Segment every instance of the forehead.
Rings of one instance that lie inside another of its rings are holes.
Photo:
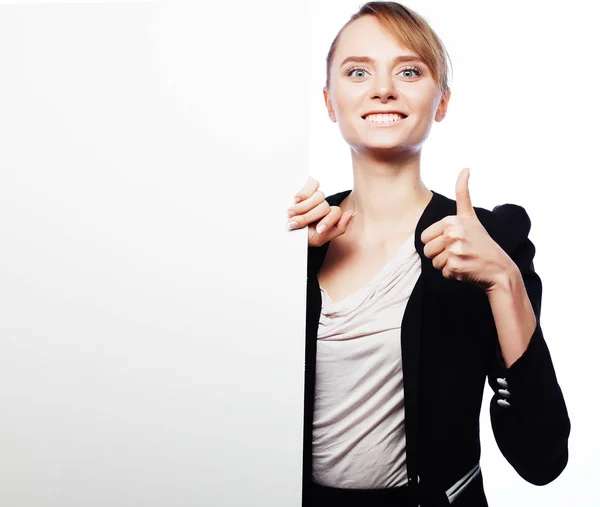
[[[366,15],[354,21],[347,26],[342,33],[338,41],[338,45],[335,55],[335,60],[339,62],[351,55],[356,55],[369,56],[374,59],[392,59],[399,55],[406,55],[411,54],[416,56],[416,53],[402,44],[372,15]]]

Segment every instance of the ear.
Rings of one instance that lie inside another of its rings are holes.
[[[440,101],[435,117],[435,121],[440,122],[444,119],[447,109],[451,94],[449,88],[443,95]]]
[[[336,122],[336,117],[327,91],[326,88],[323,88],[323,92],[324,98],[328,113],[328,115],[333,122]]]

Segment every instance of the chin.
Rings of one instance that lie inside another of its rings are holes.
[[[361,145],[362,149],[374,151],[404,151],[408,150],[412,147],[403,140],[395,140],[383,141],[376,142],[370,141]]]
[[[371,156],[384,157],[388,156],[394,158],[403,155],[410,154],[416,150],[412,147],[402,144],[388,145],[376,144],[378,145],[361,145],[355,148],[356,152],[362,155]]]

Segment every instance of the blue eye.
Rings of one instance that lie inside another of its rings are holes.
[[[422,75],[422,73],[418,68],[414,67],[409,67],[401,70],[401,73],[410,72],[415,72],[417,77]],[[404,77],[410,77],[412,76],[408,76],[404,75]]]
[[[346,76],[350,76],[353,72],[358,71],[366,72],[366,69],[361,67],[353,67],[346,72]]]
[[[416,67],[406,67],[401,70],[399,74],[403,77],[409,78],[422,76],[424,74]],[[351,76],[355,72],[361,72],[366,73],[366,69],[362,67],[352,67],[346,72],[346,76]],[[406,75],[405,72],[413,72],[415,75]],[[358,77],[358,79],[362,79],[361,77],[355,76],[353,77]]]

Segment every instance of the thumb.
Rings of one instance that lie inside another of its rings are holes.
[[[343,217],[344,223],[343,222],[343,227],[344,233],[354,217],[356,213],[355,211],[348,211],[346,215],[346,216]]]
[[[337,226],[333,229],[338,231],[339,235],[341,235],[345,233],[356,212],[348,210],[346,213],[344,213],[336,225]]]
[[[458,216],[473,217],[477,216],[472,204],[468,186],[468,182],[470,175],[470,168],[465,168],[459,174],[456,185],[456,196],[457,214]]]

